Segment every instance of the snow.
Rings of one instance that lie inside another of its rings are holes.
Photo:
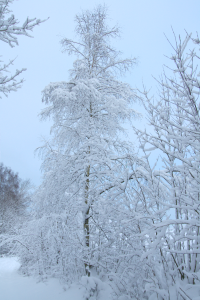
[[[71,288],[65,291],[57,279],[52,279],[45,283],[41,282],[37,283],[33,277],[24,277],[17,273],[20,265],[16,257],[2,257],[0,260],[0,299],[3,300],[41,300],[72,300],[83,300],[83,288],[81,288],[77,285],[72,286]]]
[[[0,257],[0,299],[3,300],[56,300],[84,300],[86,296],[91,296],[90,300],[96,299],[95,294],[94,292],[94,297],[90,291],[95,292],[95,287],[98,286],[98,300],[111,300],[111,290],[108,285],[97,278],[93,277],[89,278],[85,276],[81,278],[80,284],[75,284],[67,289],[63,288],[58,279],[51,279],[46,282],[37,282],[34,277],[25,277],[19,274],[20,263],[16,257]]]

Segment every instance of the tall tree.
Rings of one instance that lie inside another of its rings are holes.
[[[52,117],[53,125],[51,129],[52,140],[45,143],[43,147],[44,160],[43,164],[44,174],[44,182],[40,189],[40,200],[49,212],[55,210],[60,213],[64,211],[68,214],[74,214],[73,227],[83,224],[83,234],[79,234],[80,241],[83,247],[83,259],[85,266],[85,272],[89,277],[92,266],[98,266],[97,258],[94,253],[94,249],[98,249],[103,241],[108,244],[112,241],[109,225],[109,204],[113,205],[112,200],[124,191],[122,187],[128,176],[127,164],[132,159],[131,155],[132,151],[128,143],[121,140],[121,134],[125,131],[122,124],[137,114],[130,106],[134,98],[134,92],[128,84],[117,80],[116,76],[117,72],[123,73],[133,66],[135,59],[122,59],[119,52],[110,45],[110,39],[120,36],[118,27],[109,28],[106,24],[106,8],[99,6],[93,11],[86,11],[76,17],[76,33],[79,38],[78,42],[65,38],[61,42],[64,51],[77,56],[70,74],[70,80],[66,82],[58,82],[49,84],[43,91],[43,102],[48,106],[41,113],[41,119]]]
[[[18,45],[18,36],[21,35],[32,37],[29,32],[33,30],[34,27],[40,24],[45,21],[35,18],[31,19],[27,18],[24,23],[24,24],[20,26],[18,21],[13,14],[6,18],[8,13],[9,15],[12,11],[9,9],[9,5],[12,4],[13,0],[0,0],[0,40],[8,44],[12,47]],[[9,66],[13,64],[14,60],[10,60],[10,62],[0,66],[0,92],[7,96],[9,92],[14,91],[21,87],[22,82],[23,84],[23,79],[18,81],[17,80],[17,76],[27,69],[16,70],[15,74],[8,76],[8,72]]]

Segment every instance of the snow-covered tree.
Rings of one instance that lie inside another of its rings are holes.
[[[3,234],[14,233],[16,225],[25,220],[26,216],[28,216],[27,212],[27,208],[30,200],[29,190],[30,184],[29,186],[29,181],[24,181],[19,178],[18,174],[13,172],[11,169],[4,166],[0,163],[0,208],[1,206],[0,213],[0,241]],[[0,249],[0,253],[6,249],[4,248]]]
[[[6,16],[12,12],[9,8],[9,5],[12,4],[13,0],[0,0],[0,40],[8,44],[12,47],[18,45],[18,36],[21,35],[32,37],[30,33],[34,27],[40,24],[45,21],[35,18],[31,19],[27,17],[23,25],[19,25],[19,22],[12,13],[9,17]],[[23,80],[17,80],[18,75],[27,69],[16,70],[15,74],[11,75],[8,75],[9,71],[9,66],[13,64],[14,60],[10,60],[9,62],[4,64],[0,66],[0,92],[7,96],[9,92],[14,91],[21,87]]]
[[[155,292],[154,296],[155,298],[157,293],[157,299],[170,299],[170,291],[172,286],[176,286],[176,295],[174,299],[191,299],[189,295],[192,290],[191,286],[185,286],[181,282],[189,284],[199,284],[199,225],[199,177],[200,173],[199,164],[199,141],[200,129],[199,106],[200,85],[199,76],[197,47],[193,49],[189,49],[189,43],[199,45],[199,39],[192,39],[191,35],[187,34],[184,41],[175,39],[174,53],[170,58],[173,64],[158,81],[160,88],[159,97],[150,97],[146,89],[143,93],[142,98],[148,117],[149,125],[154,129],[151,132],[147,131],[135,130],[141,142],[141,147],[146,155],[150,152],[159,149],[161,159],[159,165],[159,170],[155,168],[150,168],[146,174],[147,182],[151,183],[152,175],[159,183],[156,188],[151,188],[151,193],[158,193],[157,202],[157,207],[155,207],[152,216],[152,222],[145,233],[148,238],[146,241],[146,250],[145,258],[153,262],[151,271],[152,275],[149,279],[148,289]],[[147,193],[146,198],[149,202],[149,197]]]
[[[79,38],[78,43],[66,38],[61,41],[64,51],[77,56],[70,74],[70,81],[52,83],[43,90],[43,102],[48,106],[41,113],[42,120],[51,117],[54,123],[51,130],[53,137],[51,142],[46,142],[43,148],[44,152],[44,182],[51,186],[45,191],[46,197],[42,196],[44,204],[52,209],[55,205],[57,210],[62,206],[66,211],[72,209],[77,216],[75,222],[82,222],[84,235],[80,237],[85,253],[84,258],[86,274],[90,275],[90,267],[96,265],[96,259],[93,254],[93,249],[100,246],[98,241],[101,231],[105,233],[103,239],[106,239],[109,221],[109,217],[106,213],[108,202],[107,191],[116,187],[115,192],[123,191],[124,176],[128,177],[126,165],[131,158],[131,152],[128,144],[120,139],[120,134],[124,132],[121,123],[132,118],[136,113],[130,106],[134,98],[134,93],[129,85],[118,80],[115,75],[117,71],[124,72],[135,63],[135,59],[122,59],[119,52],[110,45],[110,39],[119,36],[118,27],[108,28],[106,24],[106,11],[104,7],[99,6],[93,12],[87,11],[76,17],[76,33]]]
[[[34,195],[36,220],[29,224],[32,235],[22,234],[23,243],[29,246],[23,248],[22,260],[23,260],[22,270],[27,273],[34,269],[42,275],[66,276],[70,281],[85,274],[89,276],[95,272],[100,276],[107,276],[111,280],[119,283],[119,294],[125,290],[120,277],[123,266],[120,262],[119,257],[127,246],[127,239],[123,233],[122,215],[128,208],[128,199],[125,192],[127,184],[133,173],[131,167],[135,159],[132,146],[121,138],[125,131],[122,123],[138,115],[131,106],[135,98],[134,92],[130,86],[117,78],[117,73],[121,75],[135,63],[135,59],[122,59],[119,52],[112,47],[110,43],[111,38],[119,37],[119,31],[117,27],[109,28],[106,24],[106,9],[100,5],[93,11],[86,11],[76,17],[76,33],[79,38],[77,42],[65,38],[61,42],[64,51],[77,57],[70,72],[70,78],[68,82],[61,82],[51,83],[43,90],[43,101],[47,106],[41,113],[41,119],[52,118],[53,124],[51,131],[52,138],[43,145],[39,150],[43,156],[44,181]],[[116,219],[115,215],[121,217]]]

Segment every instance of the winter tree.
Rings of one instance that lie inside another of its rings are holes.
[[[119,31],[118,27],[108,28],[106,24],[106,11],[104,7],[99,6],[93,12],[87,11],[76,17],[76,33],[79,38],[78,42],[65,38],[61,42],[64,51],[77,56],[70,74],[70,81],[52,83],[43,90],[43,101],[48,107],[41,112],[42,120],[51,117],[54,123],[51,131],[53,136],[52,141],[45,144],[43,149],[45,154],[43,166],[45,173],[44,180],[50,183],[55,192],[55,185],[57,185],[55,199],[51,192],[51,200],[55,206],[58,199],[62,199],[65,210],[74,207],[79,221],[83,223],[84,234],[81,241],[87,254],[84,257],[86,273],[89,277],[91,267],[97,263],[92,261],[92,248],[97,247],[96,231],[103,230],[106,236],[107,229],[102,229],[103,223],[98,219],[106,212],[107,202],[105,195],[107,191],[115,186],[123,190],[123,174],[126,170],[126,163],[131,157],[128,144],[120,140],[119,134],[124,132],[121,122],[132,119],[136,112],[130,107],[135,95],[129,85],[117,80],[115,75],[118,70],[122,73],[130,68],[135,63],[135,59],[122,59],[119,52],[110,45],[110,39],[119,36]],[[105,223],[109,223],[109,215]],[[49,206],[49,201],[45,204]]]
[[[18,45],[18,36],[21,35],[32,37],[30,33],[34,27],[40,24],[45,21],[35,18],[31,19],[27,18],[23,24],[24,25],[19,25],[19,22],[12,13],[9,17],[6,16],[12,12],[9,8],[9,5],[12,4],[13,0],[0,0],[0,40],[5,43],[6,43],[11,47]],[[14,59],[0,66],[0,92],[7,96],[10,91],[15,91],[20,87],[23,82],[23,79],[18,81],[17,76],[27,69],[16,70],[15,74],[11,75],[8,75],[9,71],[9,66],[13,65]]]
[[[147,184],[142,187],[143,193],[147,201],[151,200],[151,222],[145,233],[147,238],[144,257],[151,265],[147,289],[154,292],[152,299],[193,299],[192,293],[195,285],[199,285],[199,225],[199,177],[200,173],[199,164],[199,136],[200,132],[199,103],[200,87],[198,62],[199,58],[198,52],[199,39],[192,39],[191,35],[187,34],[185,40],[175,39],[175,46],[173,46],[173,54],[170,59],[173,64],[158,81],[160,88],[159,97],[150,97],[146,89],[142,94],[142,99],[148,115],[149,125],[153,128],[152,132],[137,130],[136,131],[147,160],[150,153],[159,148],[162,166],[159,171],[149,166],[145,171],[145,175]],[[156,206],[152,206],[152,197],[145,191],[150,182],[150,195],[157,195]],[[158,184],[152,186],[152,178]],[[195,44],[192,49],[188,47]],[[174,287],[174,295],[171,294]]]
[[[134,90],[128,84],[121,81],[117,78],[117,74],[121,75],[135,64],[135,59],[122,59],[120,53],[111,46],[110,39],[119,37],[119,29],[115,27],[109,28],[106,24],[107,13],[105,7],[99,6],[93,11],[86,11],[76,17],[76,33],[79,39],[75,42],[65,37],[61,42],[64,51],[77,57],[70,72],[70,78],[68,82],[63,81],[49,84],[43,91],[43,101],[47,106],[41,113],[42,120],[52,117],[53,123],[51,130],[52,139],[44,142],[44,146],[40,149],[43,159],[44,181],[35,194],[35,214],[38,226],[34,221],[28,225],[34,227],[35,235],[31,237],[31,241],[25,241],[29,246],[29,251],[24,248],[23,254],[25,258],[23,270],[28,273],[35,266],[40,274],[67,276],[68,280],[72,280],[85,274],[89,277],[94,272],[100,276],[110,276],[111,281],[116,277],[117,271],[122,269],[117,251],[124,248],[127,241],[121,239],[123,227],[121,220],[114,217],[122,208],[122,214],[127,210],[122,202],[128,201],[125,194],[126,185],[132,175],[131,165],[134,160],[133,147],[121,137],[125,130],[122,123],[138,115],[131,106],[135,98]]]
[[[15,228],[17,224],[18,224],[24,220],[28,214],[27,212],[27,208],[30,200],[30,196],[28,191],[29,187],[29,181],[23,181],[19,178],[18,174],[13,172],[11,169],[6,167],[1,164],[0,167],[0,208],[1,206],[0,215],[0,240],[2,235],[15,232]],[[3,251],[4,250],[0,248]]]

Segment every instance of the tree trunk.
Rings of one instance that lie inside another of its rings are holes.
[[[86,172],[86,178],[85,195],[85,201],[86,211],[84,217],[84,231],[85,241],[85,245],[89,250],[90,242],[89,237],[90,239],[89,219],[90,206],[88,204],[88,200],[89,196],[88,191],[89,193],[89,182],[90,166],[88,166]],[[89,277],[90,275],[90,266],[87,261],[86,263],[85,261],[85,271],[87,276]]]

